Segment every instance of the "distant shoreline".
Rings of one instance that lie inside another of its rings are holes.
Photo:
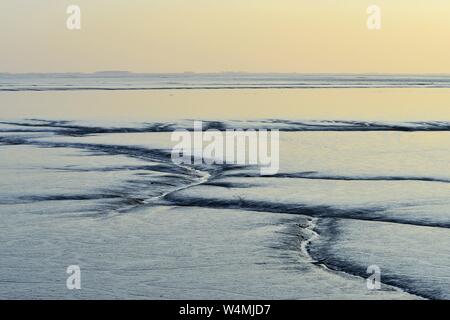
[[[199,74],[195,73],[171,74],[139,74],[122,71],[109,71],[89,74],[79,73],[35,74],[0,74],[0,91],[58,91],[81,90],[171,90],[210,89],[305,89],[328,88],[336,89],[349,88],[450,88],[450,76],[435,75],[431,76],[384,75],[316,74],[267,74],[233,73]]]

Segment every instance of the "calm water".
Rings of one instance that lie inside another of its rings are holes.
[[[450,297],[450,231],[450,121],[450,90],[433,88],[317,88],[320,81],[348,87],[363,80],[348,78],[339,81],[327,78],[312,80],[313,89],[270,89],[146,90],[5,91],[0,93],[0,169],[2,176],[0,187],[0,298],[310,298],[315,299],[344,298],[397,299]],[[223,128],[280,128],[280,172],[273,177],[260,177],[256,168],[210,166],[190,167],[174,165],[170,160],[170,133],[174,128],[191,128],[193,119],[210,121],[211,126]],[[82,269],[82,291],[66,290],[66,267],[75,264]],[[382,289],[373,291],[366,288],[366,268],[376,264],[381,270]],[[29,80],[10,85],[22,90],[36,80]],[[211,79],[196,79],[195,87],[211,83]],[[144,82],[131,85],[137,87],[155,85]],[[276,78],[281,83],[300,81]],[[61,80],[44,80],[60,86]],[[254,85],[255,79],[240,79]]]

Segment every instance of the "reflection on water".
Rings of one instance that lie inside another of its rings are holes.
[[[0,200],[0,283],[0,298],[278,298],[282,299],[305,298],[449,298],[450,242],[450,188],[449,89],[345,89],[174,90],[122,91],[0,92],[1,120],[18,119],[14,122],[0,124],[0,171],[3,178]],[[218,120],[207,124],[217,128],[251,127],[256,128],[280,128],[280,173],[271,177],[262,177],[251,167],[204,166],[198,167],[178,166],[170,160],[170,133],[174,128],[191,126],[193,122],[179,119]],[[81,265],[86,289],[76,293],[65,290],[65,267],[73,263]],[[382,291],[368,291],[365,284],[366,267],[374,264],[382,268]],[[78,121],[42,121],[25,119],[72,120]],[[325,120],[347,119],[338,123]],[[261,119],[287,119],[266,121]]]
[[[273,119],[320,120],[328,119],[402,121],[450,121],[450,89],[418,89],[414,88],[392,89],[347,89],[247,89],[231,90],[227,89],[195,90],[108,91],[33,92],[0,92],[1,119],[24,118],[57,119],[80,119],[118,121],[144,121],[186,119]]]

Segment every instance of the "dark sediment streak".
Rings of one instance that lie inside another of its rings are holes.
[[[387,222],[393,223],[432,227],[443,228],[450,228],[450,222],[443,223],[423,220],[410,220],[401,217],[397,218],[384,215],[382,213],[389,208],[374,207],[372,208],[340,208],[331,206],[323,205],[290,204],[265,201],[259,201],[249,200],[241,198],[227,199],[213,198],[215,199],[207,199],[199,197],[187,197],[175,192],[165,196],[165,200],[169,201],[175,205],[184,206],[230,209],[236,209],[252,211],[280,213],[297,214],[320,218],[342,218],[360,220]]]
[[[258,173],[227,173],[224,177],[256,178],[291,178],[313,180],[325,180],[348,181],[414,181],[431,182],[450,183],[450,179],[432,177],[412,176],[349,176],[327,175],[322,175],[315,172],[299,172],[297,173],[280,173],[272,175],[268,175],[264,176]]]
[[[367,272],[367,266],[349,263],[347,260],[343,259],[331,251],[329,244],[331,244],[338,241],[339,230],[336,223],[337,219],[330,218],[332,219],[321,219],[316,226],[315,231],[319,233],[321,239],[320,244],[309,244],[308,251],[313,258],[317,261],[316,264],[322,264],[333,270],[339,271],[358,276],[365,279],[370,275]],[[448,298],[445,293],[438,289],[430,287],[425,287],[419,282],[416,286],[416,281],[406,275],[398,276],[384,272],[381,279],[382,283],[399,288],[409,293],[428,299],[443,299]]]
[[[442,121],[414,122],[381,122],[359,121],[328,120],[322,121],[297,121],[281,119],[268,119],[264,120],[240,121],[219,121],[203,120],[202,122],[204,131],[211,129],[220,131],[231,130],[266,129],[266,130],[275,129],[286,132],[317,131],[354,132],[389,131],[409,132],[444,131],[450,131],[450,122]],[[91,125],[81,125],[70,121],[58,120],[29,119],[26,121],[0,121],[0,124],[19,126],[23,129],[5,129],[9,132],[19,132],[19,130],[26,131],[28,127],[30,132],[37,130],[42,130],[49,131],[49,128],[53,129],[55,134],[59,134],[77,136],[106,133],[134,133],[157,132],[171,132],[177,129],[193,131],[193,121],[167,122],[142,123],[138,126],[128,127],[106,127]]]

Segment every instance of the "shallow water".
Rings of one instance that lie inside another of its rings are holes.
[[[129,91],[15,92],[0,93],[2,113],[0,127],[0,170],[3,178],[0,187],[0,298],[221,298],[378,299],[449,298],[450,260],[446,249],[450,244],[450,177],[448,170],[450,155],[450,128],[447,102],[450,90],[440,89],[378,89],[253,90]],[[260,177],[258,168],[218,166],[177,166],[170,161],[170,132],[176,128],[192,128],[190,119],[205,119],[210,128],[280,128],[280,172],[273,177]],[[82,271],[82,291],[69,291],[65,286],[67,265],[79,264]],[[370,264],[381,268],[382,290],[367,290],[365,271]]]

